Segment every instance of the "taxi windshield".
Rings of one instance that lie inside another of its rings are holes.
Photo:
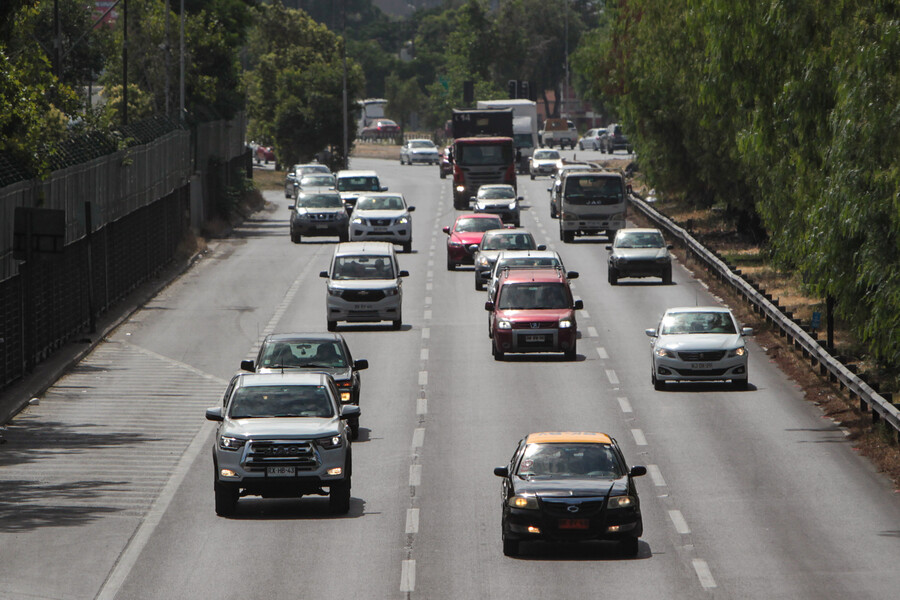
[[[588,478],[609,479],[622,477],[624,473],[610,445],[595,443],[535,443],[527,446],[515,473],[520,477],[529,479],[572,478]]]

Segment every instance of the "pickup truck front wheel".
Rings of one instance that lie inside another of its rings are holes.
[[[332,484],[329,490],[329,511],[333,514],[347,514],[350,508],[351,490],[351,483],[348,469],[348,475],[341,483]]]
[[[236,511],[239,495],[239,490],[238,486],[216,480],[214,481],[215,503],[215,510],[217,515],[222,516],[228,516],[233,515]]]

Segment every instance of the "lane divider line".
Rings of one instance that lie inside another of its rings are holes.
[[[693,559],[692,563],[702,587],[706,589],[716,588],[717,586],[706,561],[702,559]]]
[[[610,369],[605,369],[606,375],[611,385],[619,385],[619,381],[617,376],[614,370]]]
[[[597,347],[597,352],[601,360],[606,360],[610,357],[604,347]]]
[[[658,466],[654,464],[647,465],[648,473],[655,486],[660,487],[666,487],[667,485]]]
[[[621,411],[624,413],[632,413],[633,411],[632,407],[630,403],[626,397],[618,397],[617,400],[620,406]]]
[[[631,432],[635,441],[636,445],[640,446],[644,446],[649,445],[644,434],[641,429],[631,429]]]
[[[419,508],[407,508],[406,523],[405,530],[406,534],[414,534],[418,533],[419,525]]]
[[[401,572],[400,591],[408,593],[415,591],[415,568],[416,560],[403,560],[401,563]]]
[[[667,511],[677,533],[684,535],[692,533],[685,519],[680,511],[676,509]]]

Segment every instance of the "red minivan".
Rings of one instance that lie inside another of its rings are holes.
[[[560,268],[546,269],[510,269],[501,274],[495,299],[485,303],[485,308],[489,313],[489,329],[492,340],[492,354],[496,360],[503,360],[505,353],[562,352],[567,360],[576,360],[577,325],[574,311],[584,308],[581,300],[574,300],[565,271]]]

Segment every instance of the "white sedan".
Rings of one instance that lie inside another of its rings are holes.
[[[550,149],[536,149],[533,154],[529,165],[530,177],[532,180],[539,175],[547,175],[551,176],[555,173],[557,163],[561,158],[559,151]]]
[[[434,142],[428,139],[412,139],[407,141],[401,146],[400,153],[400,163],[412,165],[416,163],[435,165],[439,164],[440,160],[440,154],[438,149]]]
[[[651,339],[651,380],[656,390],[663,390],[666,381],[716,381],[729,380],[737,389],[746,389],[748,384],[748,351],[742,338],[752,334],[752,328],[741,328],[730,309],[719,307],[684,307],[668,309],[656,328],[644,330]]]

